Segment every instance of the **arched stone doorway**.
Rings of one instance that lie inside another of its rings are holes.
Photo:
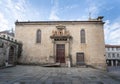
[[[13,46],[10,46],[9,51],[8,60],[8,64],[14,64],[14,60],[15,50]]]

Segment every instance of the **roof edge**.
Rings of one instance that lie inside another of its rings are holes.
[[[110,48],[117,48],[115,47],[120,48],[120,45],[114,45],[106,44],[105,47],[110,47],[108,48],[112,47]]]
[[[79,23],[100,23],[104,24],[106,22],[100,21],[16,21],[15,23],[16,25],[21,24],[55,24],[59,23],[57,24],[64,23],[74,23],[72,24]]]

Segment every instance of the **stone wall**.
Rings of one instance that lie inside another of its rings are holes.
[[[19,46],[20,48],[20,43],[18,42],[12,37],[8,35],[4,34],[0,35],[0,67],[3,66],[5,66],[7,62],[8,65],[12,65],[11,66],[16,64],[17,63],[17,59],[19,54],[17,53],[20,51]]]

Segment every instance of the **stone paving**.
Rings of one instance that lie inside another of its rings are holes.
[[[111,72],[112,71],[120,71],[120,66],[110,66],[106,69],[109,69],[107,70]]]
[[[107,72],[95,69],[89,68],[63,68],[59,67],[59,68],[48,67],[32,66],[20,66],[20,65],[18,66],[4,69],[0,69],[0,84],[120,84],[120,74],[116,74],[118,73],[120,72]]]

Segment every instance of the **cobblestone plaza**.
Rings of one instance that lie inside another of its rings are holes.
[[[18,66],[9,68],[1,69],[0,70],[0,84],[120,84],[120,75],[119,71],[117,72],[110,72],[102,71],[97,69],[89,68],[78,68],[74,67],[70,68],[62,67],[63,68],[59,67],[48,67],[32,66],[20,66],[20,65]]]

